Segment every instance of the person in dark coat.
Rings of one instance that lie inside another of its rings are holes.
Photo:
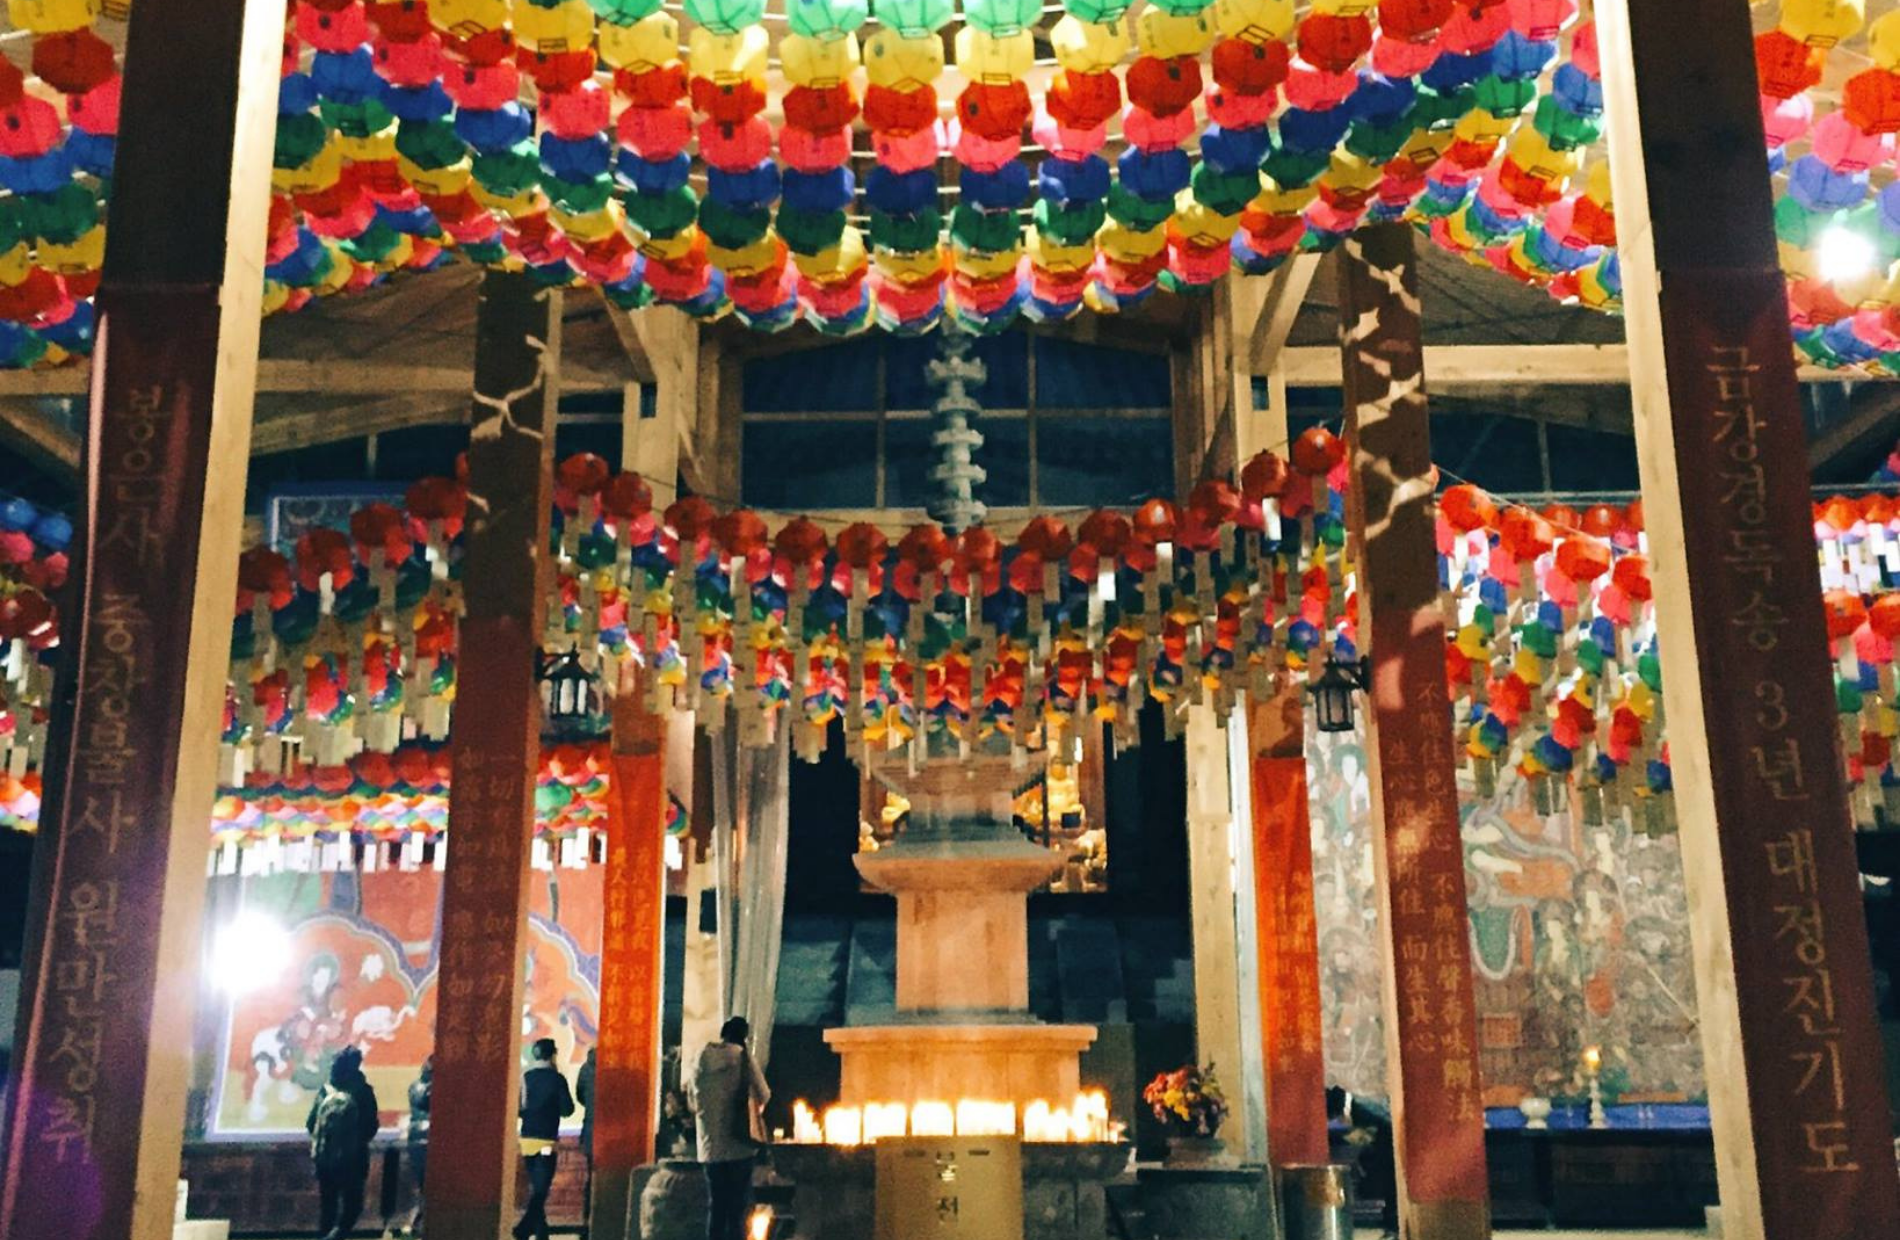
[[[433,1057],[429,1056],[422,1065],[417,1080],[410,1085],[408,1091],[409,1118],[406,1128],[406,1149],[416,1194],[415,1205],[408,1223],[403,1229],[403,1235],[415,1235],[422,1223],[425,1206],[424,1191],[426,1172],[432,1091]]]
[[[305,1125],[311,1140],[311,1155],[318,1183],[320,1204],[319,1233],[323,1240],[340,1240],[354,1229],[362,1211],[372,1143],[380,1127],[378,1100],[361,1069],[362,1053],[356,1047],[346,1047],[333,1058],[325,1083],[319,1088]]]
[[[555,1175],[557,1145],[561,1120],[574,1114],[575,1104],[566,1080],[554,1063],[557,1050],[554,1040],[544,1037],[535,1042],[531,1051],[532,1065],[523,1078],[519,1110],[519,1145],[526,1165],[529,1195],[522,1217],[513,1229],[514,1240],[549,1240],[549,1225],[544,1209]]]
[[[1343,1129],[1338,1138],[1347,1148],[1347,1156],[1340,1159],[1353,1165],[1361,1199],[1381,1201],[1380,1227],[1383,1232],[1392,1235],[1398,1234],[1394,1133],[1390,1114],[1384,1109],[1335,1086],[1327,1090],[1328,1121],[1340,1124]]]
[[[594,1135],[597,1048],[590,1047],[584,1062],[577,1075],[575,1090],[576,1100],[583,1111],[580,1145],[586,1168],[583,1205],[583,1234],[590,1234],[594,1163],[593,1139]]]

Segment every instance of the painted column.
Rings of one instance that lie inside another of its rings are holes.
[[[605,922],[599,986],[600,1018],[595,1085],[594,1172],[589,1234],[597,1240],[626,1240],[633,1230],[630,1223],[632,1171],[653,1158],[659,1104],[665,868],[663,824],[666,812],[666,720],[647,710],[645,687],[629,676],[626,688],[613,702],[607,862],[604,877]]]
[[[1456,763],[1444,665],[1445,629],[1439,608],[1430,451],[1414,232],[1405,224],[1386,224],[1358,230],[1340,250],[1339,273],[1347,435],[1351,460],[1349,523],[1359,564],[1358,619],[1372,661],[1367,738],[1375,833],[1375,872],[1383,922],[1384,1001],[1402,1229],[1405,1240],[1465,1240],[1489,1235],[1488,1192],[1463,848],[1454,771]]]
[[[1266,1078],[1268,1152],[1276,1166],[1327,1163],[1329,1155],[1311,829],[1300,682],[1292,682],[1273,700],[1249,704],[1248,721],[1253,873],[1262,1059]]]
[[[22,1003],[8,1090],[0,1236],[146,1240],[170,1234],[189,1084],[206,865],[250,439],[284,0],[142,0],[130,17],[124,95],[83,460],[85,490],[64,639],[68,649],[47,755],[48,786],[29,909]]]
[[[1900,1209],[1864,919],[1811,530],[1806,447],[1773,221],[1748,7],[1738,0],[1602,1],[1597,5],[1643,494],[1665,677],[1664,690],[1725,1234],[1735,1240],[1833,1240],[1900,1233]]]
[[[428,1226],[433,1240],[495,1240],[512,1219],[517,1166],[516,1112],[521,1072],[520,1024],[527,888],[542,717],[535,671],[549,582],[547,555],[562,296],[523,274],[490,271],[481,284],[468,471],[458,694],[451,734],[452,778],[440,954],[430,1170],[426,1185]]]

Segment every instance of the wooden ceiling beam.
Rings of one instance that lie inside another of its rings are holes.
[[[1629,381],[1628,349],[1622,344],[1499,345],[1426,345],[1424,352],[1426,384],[1433,391],[1457,387],[1565,385],[1626,385]],[[1289,387],[1308,388],[1333,388],[1341,385],[1339,350],[1330,346],[1286,348],[1279,357]],[[1831,370],[1802,366],[1799,377],[1805,382],[1847,382],[1880,381],[1886,378],[1848,370]]]
[[[264,359],[259,362],[257,390],[260,394],[383,397],[388,395],[431,393],[465,396],[472,390],[473,376],[469,367],[416,364],[367,363],[340,358],[334,360]],[[81,396],[86,393],[90,370],[82,365],[52,369],[0,371],[0,397]],[[618,390],[625,378],[567,365],[562,372],[562,388],[572,391],[603,389]]]
[[[29,459],[53,477],[76,482],[79,467],[80,437],[42,410],[21,402],[0,402],[0,442]]]

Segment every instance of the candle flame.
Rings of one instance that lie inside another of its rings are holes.
[[[1020,1135],[1025,1142],[1055,1143],[1120,1142],[1127,1132],[1125,1124],[1110,1122],[1108,1099],[1101,1089],[1079,1093],[1068,1107],[1054,1107],[1046,1100],[1034,1100],[1019,1111],[1014,1102],[967,1098],[956,1101],[921,1100],[909,1105],[899,1102],[874,1102],[859,1106],[831,1106],[820,1115],[802,1100],[793,1104],[793,1142],[853,1147],[889,1138]]]

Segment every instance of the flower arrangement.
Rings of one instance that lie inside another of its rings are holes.
[[[1214,1137],[1227,1116],[1228,1105],[1211,1063],[1205,1069],[1190,1065],[1159,1074],[1143,1090],[1142,1099],[1152,1110],[1157,1119],[1175,1129],[1185,1129],[1188,1135],[1204,1138]]]

